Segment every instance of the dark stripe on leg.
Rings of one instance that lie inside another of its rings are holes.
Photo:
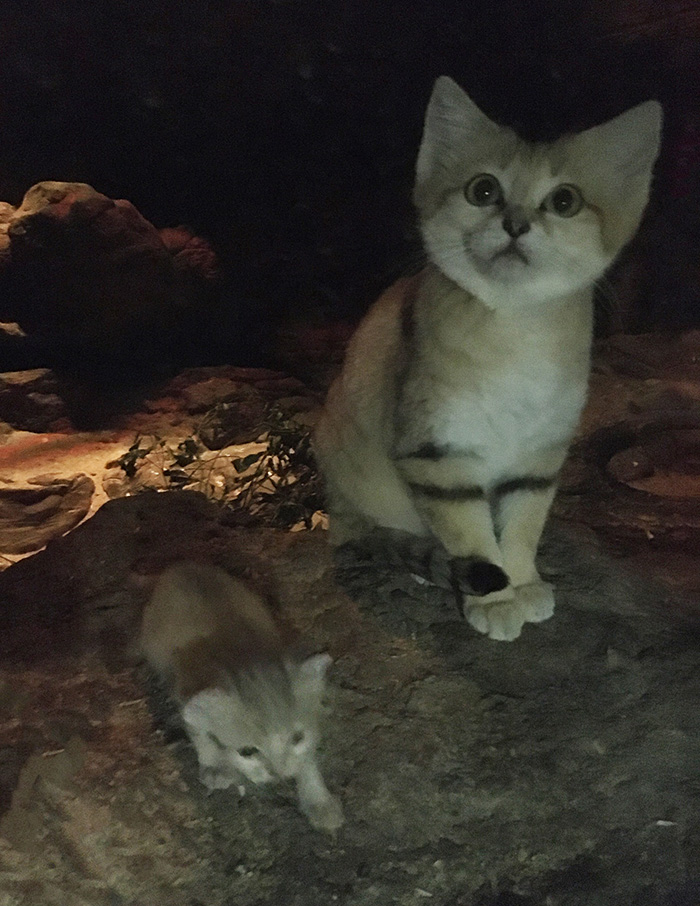
[[[496,496],[502,496],[519,491],[540,491],[550,489],[555,483],[556,477],[524,476],[521,477],[509,479],[496,485],[492,492]]]
[[[412,452],[395,457],[396,460],[411,459],[424,459],[432,461],[438,461],[444,458],[472,458],[477,456],[476,452],[471,450],[463,450],[454,448],[447,445],[439,445],[429,442],[422,445]]]
[[[465,486],[445,487],[429,484],[409,483],[409,487],[413,493],[429,499],[448,501],[464,501],[480,499],[484,497],[484,493],[483,489],[477,486]]]

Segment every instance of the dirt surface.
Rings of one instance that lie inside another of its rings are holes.
[[[86,476],[95,483],[87,520],[63,537],[64,521],[23,554],[1,550],[0,581],[0,906],[697,906],[700,902],[700,636],[698,629],[700,522],[692,454],[655,459],[659,433],[700,429],[700,337],[614,337],[596,360],[589,408],[565,471],[542,553],[542,571],[558,586],[556,615],[509,645],[484,639],[463,623],[451,597],[374,558],[347,554],[334,563],[324,533],[235,526],[220,507],[193,492],[149,493],[107,501],[105,475],[139,435],[157,435],[178,446],[221,404],[238,428],[256,426],[260,401],[313,397],[287,377],[203,369],[106,415],[114,424],[78,434],[75,417],[86,401],[68,396],[55,375],[42,372],[0,376],[0,481],[6,491],[25,490],[35,478]],[[281,367],[321,391],[337,362],[351,323],[391,279],[420,261],[409,197],[423,114],[434,77],[452,74],[490,115],[536,139],[590,126],[653,94],[665,105],[665,140],[647,222],[601,298],[600,331],[698,326],[698,50],[686,27],[636,42],[619,38],[624,4],[456,2],[279,0],[130,4],[26,1],[2,6],[0,198],[17,205],[30,185],[48,177],[84,180],[111,197],[128,199],[158,227],[185,222],[211,241],[223,265],[227,316],[216,325],[226,362]],[[234,572],[249,568],[277,586],[283,615],[313,648],[333,654],[321,762],[329,788],[342,799],[347,822],[334,839],[311,831],[288,788],[206,794],[174,707],[133,655],[132,643],[152,570],[182,555],[204,557]]]
[[[417,586],[409,577],[345,557],[337,583],[324,534],[231,529],[218,508],[194,493],[140,495],[109,503],[79,529],[0,575],[4,657],[1,782],[3,802],[0,890],[3,904],[299,904],[411,904],[427,900],[447,906],[500,903],[565,904],[660,903],[700,872],[700,668],[696,625],[672,620],[674,597],[616,567],[590,543],[553,524],[542,564],[558,588],[558,608],[551,622],[527,628],[515,644],[491,643],[466,626],[446,593]],[[144,596],[132,571],[140,562],[201,553],[236,572],[244,562],[263,565],[283,592],[283,611],[312,647],[327,648],[334,657],[322,760],[329,785],[342,799],[348,821],[334,840],[311,831],[297,811],[291,789],[206,795],[196,778],[194,758],[174,714],[142,669],[128,664],[128,641]]]
[[[217,412],[226,437],[241,409],[239,440],[252,439],[261,403],[286,398],[311,422],[314,396],[282,376],[263,371],[205,370],[187,373],[110,432],[42,435],[6,428],[3,479],[15,468],[21,482],[48,471],[57,477],[87,470],[97,486],[91,519],[0,573],[0,906],[294,906],[434,903],[438,906],[694,906],[700,901],[700,647],[697,502],[693,497],[649,493],[633,486],[640,464],[667,477],[694,474],[698,422],[697,333],[664,344],[655,336],[612,340],[597,353],[590,400],[544,540],[540,568],[556,586],[558,602],[553,620],[526,629],[515,643],[491,642],[465,624],[449,592],[420,584],[384,557],[381,547],[332,555],[323,530],[297,532],[240,524],[227,509],[193,491],[141,493],[104,502],[103,484],[118,445],[149,431],[179,441]],[[341,798],[347,821],[334,838],[313,832],[298,811],[292,788],[206,793],[175,708],[134,655],[133,640],[153,572],[181,556],[201,558],[263,580],[278,593],[281,617],[296,628],[307,647],[333,654],[321,760],[328,787]]]

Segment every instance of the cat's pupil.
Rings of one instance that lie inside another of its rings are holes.
[[[254,756],[259,753],[259,748],[252,746],[246,746],[248,747],[243,747],[238,750],[238,755],[244,758],[249,758]]]
[[[292,745],[298,745],[302,743],[304,739],[304,735],[303,731],[297,731],[291,736],[291,741]]]
[[[555,193],[552,199],[553,206],[558,213],[565,213],[570,210],[574,203],[574,196],[570,189],[558,189]]]
[[[482,180],[474,187],[474,193],[476,200],[487,204],[495,195],[495,188],[493,184],[490,180]]]

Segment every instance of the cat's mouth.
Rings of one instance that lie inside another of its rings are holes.
[[[519,246],[516,240],[511,240],[506,246],[493,255],[491,261],[494,262],[501,260],[512,261],[519,261],[527,265],[529,260],[523,249]]]

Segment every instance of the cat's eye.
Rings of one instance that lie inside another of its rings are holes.
[[[255,756],[259,754],[259,749],[253,746],[241,747],[243,748],[238,749],[238,755],[244,758],[250,758]]]
[[[561,217],[572,217],[579,213],[584,205],[584,200],[580,191],[576,186],[569,184],[562,184],[551,191],[542,204],[542,208]]]
[[[301,744],[304,740],[304,735],[303,731],[295,731],[291,737],[291,741],[292,745],[297,746]]]
[[[466,185],[464,191],[466,200],[471,204],[478,207],[482,207],[501,203],[503,199],[503,193],[502,188],[497,178],[491,174],[485,173],[480,173],[473,177]]]

